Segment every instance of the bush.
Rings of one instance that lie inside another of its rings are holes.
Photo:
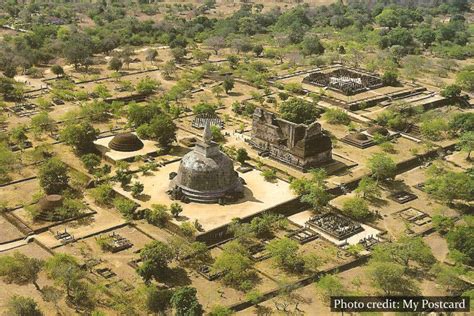
[[[166,224],[170,219],[171,215],[167,212],[168,210],[167,206],[162,204],[154,204],[153,206],[152,204],[152,209],[147,209],[145,213],[145,219],[146,219],[148,223],[161,227],[165,226]]]
[[[267,182],[276,182],[277,177],[276,172],[276,170],[272,169],[262,170],[261,174]]]
[[[324,114],[325,119],[329,122],[327,123],[333,124],[348,125],[351,121],[349,115],[344,111],[340,109],[327,109],[325,113]]]
[[[396,86],[398,83],[398,74],[395,72],[391,71],[387,71],[383,74],[382,79],[384,85],[392,86]]]
[[[114,197],[114,193],[113,189],[111,185],[107,183],[102,183],[104,184],[101,184],[95,188],[90,190],[90,195],[91,195],[97,204],[101,205],[110,206],[112,202]]]
[[[292,240],[288,238],[283,238],[281,239],[274,239],[267,245],[266,249],[268,250],[275,262],[279,267],[292,272],[301,272],[304,268],[304,260],[299,256],[298,251],[299,246],[297,242]]]
[[[352,198],[348,198],[348,199],[344,201],[342,208],[342,212],[348,216],[353,218],[357,220],[366,220],[372,216],[372,214],[369,210],[368,206],[366,202],[363,198],[358,197],[354,197]]]
[[[137,207],[136,203],[126,198],[122,197],[116,197],[113,202],[114,206],[122,215],[124,217],[127,219],[133,219],[134,212]]]

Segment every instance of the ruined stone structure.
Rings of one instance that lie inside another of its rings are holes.
[[[355,70],[343,68],[339,68],[329,72],[315,72],[310,74],[302,80],[305,83],[310,84],[330,89],[344,94],[345,95],[354,95],[365,91],[379,88],[383,86],[382,80],[377,76]]]
[[[362,133],[356,132],[358,133],[351,133],[347,135],[344,136],[341,140],[344,142],[356,147],[363,149],[367,148],[375,144],[373,140],[366,135]]]
[[[217,143],[213,142],[210,129],[210,123],[205,126],[203,139],[198,139],[193,150],[185,155],[182,159],[177,174],[170,174],[171,181],[168,193],[173,199],[180,200],[184,202],[217,203],[224,204],[228,201],[233,201],[243,196],[243,181],[234,169],[233,162],[228,156],[221,152]]]
[[[212,114],[204,113],[206,114],[201,114],[196,116],[193,121],[192,124],[193,127],[199,129],[204,129],[205,127],[208,123],[212,126],[217,126],[222,129],[224,127],[224,123],[216,114]]]
[[[276,115],[261,108],[257,108],[253,115],[252,137],[250,142],[253,147],[263,152],[267,152],[273,158],[300,170],[304,171],[320,165],[324,163],[332,161],[332,143],[329,137],[323,131],[320,124],[315,122],[309,125],[293,123],[276,117]]]

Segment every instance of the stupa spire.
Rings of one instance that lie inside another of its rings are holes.
[[[212,139],[212,135],[211,131],[210,124],[209,120],[207,120],[204,128],[203,137],[203,141],[208,144],[211,143]]]

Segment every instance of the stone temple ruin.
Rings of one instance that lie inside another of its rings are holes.
[[[330,89],[334,91],[342,93],[347,96],[354,95],[365,91],[379,88],[383,86],[383,82],[378,76],[363,72],[345,68],[340,68],[327,72],[313,72],[303,79],[303,83],[309,84],[324,88]]]
[[[311,217],[310,220],[306,222],[306,225],[318,229],[339,240],[346,239],[354,235],[363,231],[364,229],[361,225],[349,219],[334,213],[325,213]]]
[[[172,199],[179,200],[186,202],[215,203],[224,204],[228,201],[233,201],[243,196],[243,181],[234,169],[233,162],[228,156],[221,152],[217,143],[213,142],[210,129],[210,123],[205,126],[203,140],[198,139],[193,150],[185,155],[182,159],[177,174],[170,174],[171,181],[168,192]]]
[[[193,120],[192,125],[192,127],[199,129],[204,129],[205,127],[208,123],[212,126],[217,126],[222,129],[224,126],[224,122],[215,114],[203,113],[205,114],[200,114],[196,116]]]
[[[276,117],[274,113],[265,110],[261,108],[257,108],[253,114],[252,137],[250,143],[254,148],[263,152],[267,152],[269,156],[300,170],[304,171],[328,162],[332,161],[332,143],[329,137],[323,131],[320,124],[315,122],[309,125],[293,123]]]

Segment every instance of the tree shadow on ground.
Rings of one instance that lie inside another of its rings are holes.
[[[169,286],[173,287],[178,286],[184,286],[189,285],[192,283],[185,269],[184,269],[180,267],[175,267],[173,268],[169,268],[160,280],[162,282]]]

